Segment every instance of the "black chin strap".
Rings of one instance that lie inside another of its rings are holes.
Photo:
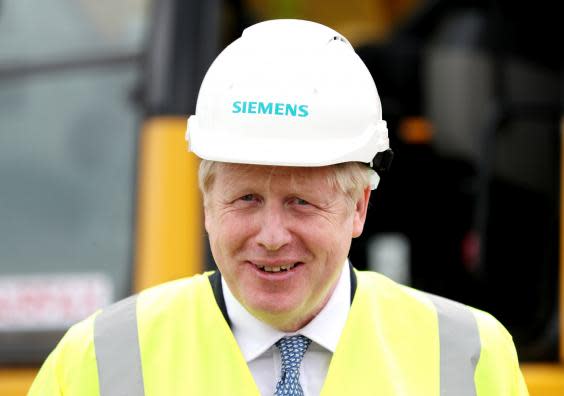
[[[225,320],[231,329],[231,322],[228,315],[223,293],[222,286],[221,275],[219,271],[215,271],[213,274],[208,277],[217,305],[221,311]]]
[[[394,155],[393,151],[390,149],[382,152],[377,153],[372,162],[372,168],[381,176],[385,175],[389,172]]]
[[[349,260],[350,277],[351,285],[350,294],[351,292],[350,298],[350,302],[352,306],[357,287],[357,278],[354,269],[352,265]]]

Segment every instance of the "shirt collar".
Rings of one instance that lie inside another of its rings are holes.
[[[339,339],[346,322],[350,307],[350,273],[348,259],[344,264],[337,284],[328,302],[314,319],[301,329],[293,333],[285,333],[270,326],[256,318],[245,309],[233,295],[223,277],[221,281],[227,312],[232,324],[233,333],[246,361],[250,362],[262,354],[282,337],[298,334],[304,335],[324,348],[334,353]]]

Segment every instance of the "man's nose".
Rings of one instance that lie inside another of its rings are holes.
[[[260,224],[259,225],[260,229],[256,237],[257,243],[269,251],[276,251],[280,249],[291,242],[291,234],[287,226],[287,222],[284,215],[283,208],[277,207],[273,205],[269,205],[263,209],[262,215],[259,220]]]

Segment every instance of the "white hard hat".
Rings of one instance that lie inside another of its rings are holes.
[[[191,151],[201,158],[224,162],[287,166],[321,166],[353,161],[371,164],[378,153],[390,152],[386,123],[382,119],[381,104],[375,84],[368,70],[347,40],[337,32],[321,24],[300,20],[271,20],[251,26],[219,55],[208,70],[200,89],[195,113],[189,119],[186,137]]]

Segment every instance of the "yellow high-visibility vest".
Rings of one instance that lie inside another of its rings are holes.
[[[259,395],[258,389],[224,315],[217,302],[209,280],[209,273],[160,285],[124,300],[72,327],[45,362],[31,388],[29,395],[79,395],[84,396],[143,395],[147,396],[162,395]],[[355,271],[357,287],[346,324],[331,362],[321,394],[325,396],[341,395],[434,395],[520,396],[528,394],[519,366],[511,336],[491,315],[464,305],[399,285],[376,273]]]

